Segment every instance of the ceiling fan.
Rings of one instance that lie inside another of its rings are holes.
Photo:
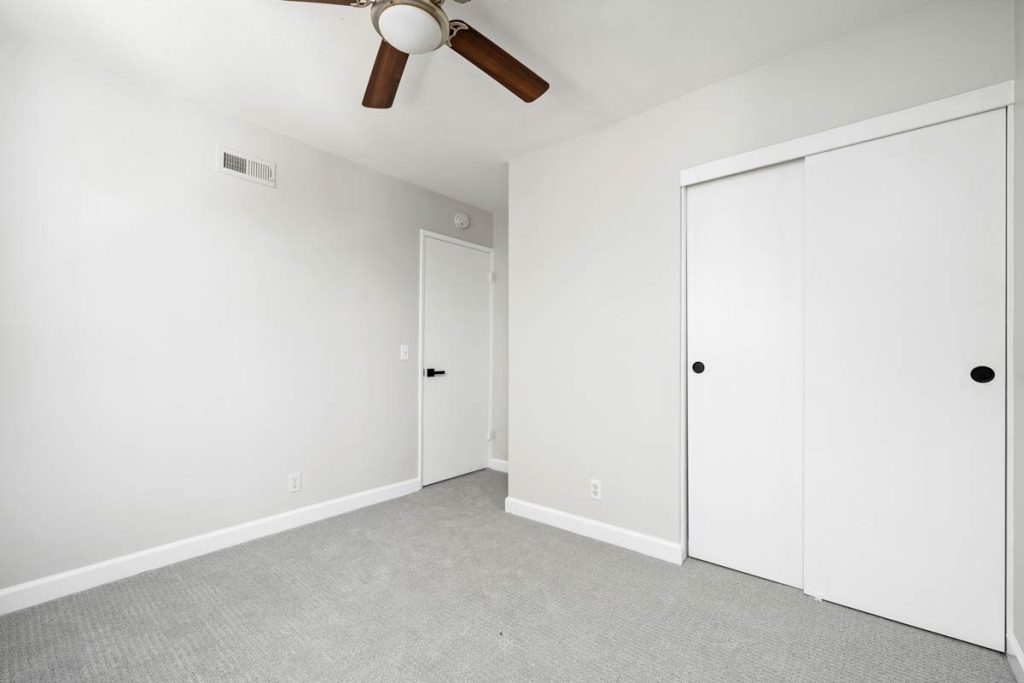
[[[358,7],[370,7],[372,23],[382,40],[363,101],[363,107],[379,109],[390,108],[394,102],[409,54],[426,54],[446,45],[486,73],[525,102],[533,102],[548,90],[550,84],[464,21],[450,20],[442,7],[445,0],[291,0]],[[470,0],[455,0],[463,4]]]

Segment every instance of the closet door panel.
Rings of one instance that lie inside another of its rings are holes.
[[[806,158],[805,591],[824,599],[999,650],[1004,648],[1005,363],[1006,111],[999,110]],[[972,379],[972,369],[983,366],[995,372],[986,384]]]
[[[687,243],[687,358],[688,549],[690,556],[798,587],[802,585],[802,264],[803,165],[801,160],[692,186],[686,189]],[[694,363],[702,363],[703,372],[694,371]]]

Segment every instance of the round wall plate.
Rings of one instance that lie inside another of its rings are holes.
[[[461,230],[467,230],[471,225],[471,220],[469,216],[464,213],[457,213],[454,217],[454,222],[455,226]]]

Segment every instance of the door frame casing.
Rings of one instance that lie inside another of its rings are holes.
[[[689,186],[807,157],[813,155],[970,116],[1000,109],[1007,110],[1006,203],[1006,351],[1005,518],[1005,630],[1007,634],[1007,651],[1024,660],[1024,653],[1014,638],[1013,610],[1014,592],[1012,567],[1014,550],[1013,496],[1014,460],[1013,398],[1014,388],[1013,327],[1014,239],[1014,178],[1013,147],[1014,81],[1005,82],[769,146],[685,169],[680,173],[681,281],[680,408],[680,540],[684,561],[688,556],[688,428],[687,269],[687,216],[686,191]]]
[[[489,465],[493,458],[494,434],[493,430],[494,352],[494,292],[495,286],[494,249],[492,248],[422,228],[419,232],[419,285],[417,357],[417,480],[423,485],[423,435],[424,363],[424,316],[425,312],[426,240],[432,239],[486,253],[489,257],[489,267],[491,275],[488,285],[489,314],[488,319],[488,423],[486,427],[488,439],[487,444],[487,461]]]

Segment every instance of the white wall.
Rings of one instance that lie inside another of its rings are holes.
[[[702,163],[1010,79],[1014,72],[1012,2],[1008,0],[937,0],[885,23],[863,29],[696,92],[635,118],[511,162],[510,195],[510,496],[671,541],[680,540],[680,430],[681,262],[679,170]],[[589,499],[589,479],[603,479],[603,501]]]
[[[399,362],[399,344],[409,343],[416,359],[418,300],[418,229],[455,233],[450,217],[459,210],[471,214],[475,227],[458,237],[491,244],[491,214],[360,167],[271,132],[179,102],[62,57],[7,42],[0,43],[0,159],[0,532],[0,587],[328,499],[416,477],[416,361]],[[279,182],[276,191],[214,172],[214,152],[220,143],[278,162]],[[304,473],[302,493],[286,494],[286,476],[294,470]]]
[[[503,461],[508,461],[508,267],[508,215],[505,211],[493,214],[493,232],[494,266],[496,277],[494,289],[494,306],[493,393],[492,416],[494,432],[494,442],[492,448],[492,458]]]

